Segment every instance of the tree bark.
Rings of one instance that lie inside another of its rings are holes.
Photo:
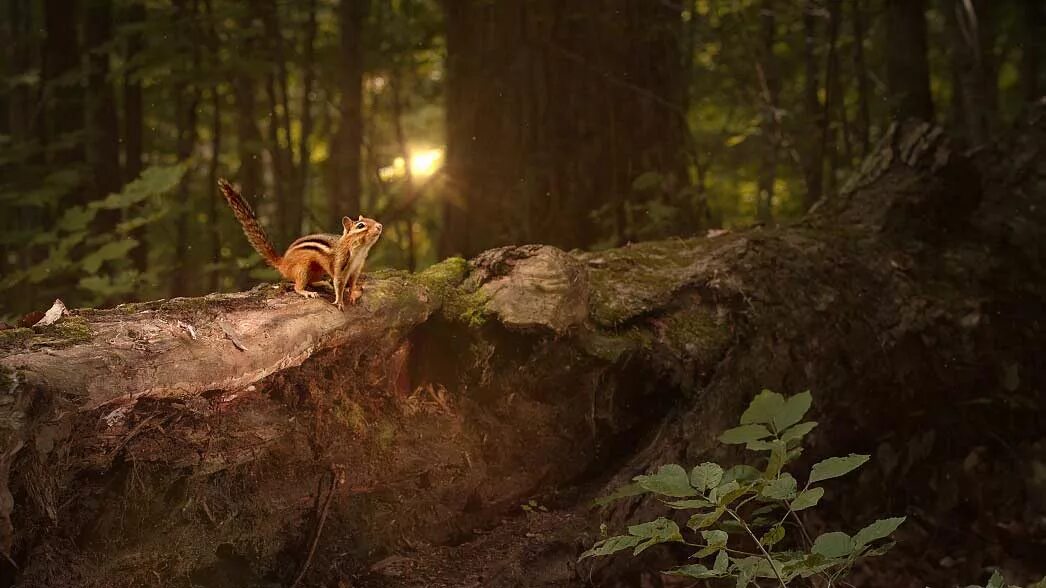
[[[604,3],[514,0],[492,3],[476,0],[445,0],[447,59],[447,129],[446,182],[443,254],[472,254],[503,243],[537,241],[568,248],[589,246],[597,241],[621,243],[636,238],[643,197],[633,193],[632,182],[644,172],[657,172],[677,185],[687,181],[685,151],[685,116],[682,109],[684,74],[680,52],[682,21],[676,5],[632,0],[614,0]],[[594,140],[596,129],[610,140]],[[547,100],[546,96],[565,96],[569,99]],[[499,116],[480,116],[495,111]]]
[[[823,176],[824,141],[827,122],[827,113],[820,100],[819,64],[816,52],[818,38],[816,7],[811,1],[804,4],[802,20],[804,77],[803,85],[804,109],[811,126],[818,132],[806,133],[803,167],[805,193],[804,208],[808,210],[822,198],[824,185]]]
[[[338,127],[331,146],[332,153],[328,165],[328,226],[337,227],[343,215],[354,216],[361,214],[361,189],[363,126],[363,105],[362,101],[364,64],[362,35],[370,4],[369,0],[340,0],[338,12],[338,18],[340,35],[338,89],[339,87]]]
[[[766,1],[760,7],[761,39],[760,48],[760,68],[759,77],[762,82],[762,122],[761,126],[762,142],[762,153],[757,188],[757,217],[760,222],[769,223],[773,221],[773,199],[777,173],[780,130],[777,123],[778,96],[780,91],[780,78],[774,53],[774,48],[776,37],[776,16],[772,2]]]
[[[176,18],[182,23],[184,34],[188,35],[183,45],[191,55],[189,66],[177,72],[180,78],[173,88],[176,122],[176,157],[179,162],[185,162],[194,154],[198,132],[198,109],[201,98],[200,84],[195,81],[200,71],[202,54],[199,43],[203,40],[195,21],[199,11],[199,0],[174,0]],[[170,292],[174,296],[183,295],[192,290],[194,283],[192,256],[191,249],[195,236],[190,234],[191,173],[184,175],[177,189],[179,205],[176,209],[174,248],[174,270],[171,274]]]
[[[125,54],[125,71],[123,81],[123,136],[124,158],[123,178],[127,181],[132,181],[138,178],[143,169],[143,156],[145,149],[143,128],[144,120],[143,100],[139,61],[144,49],[144,36],[140,32],[132,31],[127,35]],[[132,253],[133,264],[139,273],[144,274],[148,269],[149,249],[147,239],[147,226],[133,230],[132,237],[139,243]],[[131,26],[138,26],[145,22],[146,17],[145,6],[140,2],[134,2],[126,7],[124,19]]]
[[[85,21],[85,41],[88,52],[87,97],[87,159],[92,171],[91,194],[94,199],[100,199],[111,193],[119,191],[122,185],[119,157],[119,130],[116,109],[115,93],[110,78],[110,49],[107,45],[112,41],[113,6],[111,0],[88,0]],[[119,220],[119,211],[111,211],[103,221],[107,226],[102,229],[110,232]]]
[[[70,91],[80,67],[77,18],[79,1],[75,0],[45,0],[43,8],[45,36],[42,51],[42,76],[45,111],[41,116],[44,123],[40,127],[42,144],[52,144],[63,139],[69,142],[60,149],[53,150],[49,162],[64,164],[85,160],[82,140],[70,141],[71,134],[84,129],[84,118],[83,101],[80,92]]]
[[[1021,3],[1023,8],[1022,15],[1023,28],[1022,35],[1021,83],[1024,90],[1024,97],[1028,104],[1041,98],[1043,93],[1044,75],[1043,70],[1046,57],[1046,40],[1042,32],[1046,27],[1046,7],[1036,0],[1025,0]]]
[[[864,45],[866,36],[865,21],[866,12],[863,0],[852,0],[854,52],[854,71],[857,84],[857,118],[856,129],[857,139],[860,147],[859,154],[862,159],[869,154],[871,143],[871,119],[870,98],[871,94],[868,67],[866,62]]]
[[[989,564],[982,540],[1002,542],[1016,568],[1036,569],[1040,557],[1036,538],[993,523],[1011,515],[1032,522],[1045,514],[1036,477],[1019,475],[1040,454],[1046,426],[1033,407],[1046,380],[1039,352],[1046,343],[1046,234],[1046,157],[1046,107],[1040,107],[1013,138],[966,156],[929,124],[889,129],[876,153],[840,193],[794,226],[731,232],[714,237],[650,242],[590,253],[536,245],[490,249],[468,262],[451,258],[419,274],[392,271],[369,275],[360,305],[339,313],[327,300],[303,300],[285,287],[74,312],[51,327],[0,332],[0,371],[8,398],[0,406],[0,545],[18,566],[5,571],[25,588],[136,586],[185,577],[201,585],[288,583],[300,571],[328,493],[327,524],[305,581],[313,585],[404,586],[634,586],[675,559],[670,550],[578,566],[576,558],[596,537],[601,519],[613,528],[666,513],[660,502],[629,499],[599,514],[588,509],[592,497],[662,464],[725,458],[714,441],[760,388],[815,391],[818,428],[803,463],[850,451],[877,455],[860,479],[835,485],[819,514],[848,530],[877,517],[906,511],[913,522],[891,555],[891,571],[865,578],[862,587],[953,585],[969,581]],[[956,566],[925,566],[959,552]]]
[[[955,90],[960,101],[961,123],[967,138],[972,144],[981,145],[989,140],[996,125],[998,93],[994,51],[994,36],[991,3],[983,0],[948,0],[944,4],[952,46],[950,53],[955,77],[960,87]]]
[[[927,32],[925,0],[886,0],[886,21],[885,30],[887,82],[892,119],[899,120],[914,118],[930,122],[934,121],[934,110],[930,87],[927,41]]]

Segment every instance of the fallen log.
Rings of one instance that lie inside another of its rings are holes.
[[[820,423],[808,459],[853,450],[876,456],[860,482],[824,502],[843,527],[889,510],[912,516],[896,556],[862,586],[919,586],[974,581],[982,564],[1007,565],[1030,574],[1046,538],[1042,481],[1029,473],[1046,462],[1046,422],[1041,418],[1046,272],[1046,109],[1040,108],[1006,141],[980,152],[963,152],[932,126],[894,128],[840,197],[824,201],[803,222],[587,253],[534,245],[493,249],[472,260],[449,259],[422,273],[380,272],[369,276],[361,304],[344,312],[266,284],[248,292],[74,311],[51,327],[0,331],[0,371],[6,383],[0,411],[0,546],[8,557],[0,586],[199,586],[290,585],[311,556],[305,585],[398,586],[632,586],[674,557],[668,549],[583,567],[573,563],[602,518],[612,526],[657,512],[658,504],[631,499],[601,512],[586,507],[594,495],[665,462],[694,464],[719,451],[714,440],[758,389],[814,390]],[[345,473],[333,488],[331,469]]]

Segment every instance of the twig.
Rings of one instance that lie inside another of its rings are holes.
[[[317,526],[306,560],[298,576],[291,585],[291,588],[297,588],[305,576],[311,564],[329,512],[329,508],[339,481],[339,475],[335,466],[331,465],[330,471],[331,475],[331,481],[327,496],[325,500]]]

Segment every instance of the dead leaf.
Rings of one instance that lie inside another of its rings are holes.
[[[65,305],[60,299],[56,299],[52,306],[44,315],[40,320],[33,324],[34,327],[51,325],[58,321],[63,315],[68,313],[68,310]]]

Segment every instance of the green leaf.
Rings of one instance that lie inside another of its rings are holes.
[[[593,501],[593,506],[602,506],[623,498],[639,495],[649,491],[636,483],[632,483],[621,487],[611,494]]]
[[[632,548],[642,541],[642,538],[633,536],[616,536],[598,542],[590,549],[581,554],[578,561],[589,557],[610,555],[619,551]]]
[[[812,401],[812,396],[809,390],[801,393],[793,395],[785,400],[783,406],[773,414],[772,421],[776,431],[782,431],[800,422],[810,408]]]
[[[680,510],[684,510],[705,508],[713,506],[713,503],[707,500],[699,498],[691,499],[673,501],[663,501],[666,505],[673,509]]]
[[[713,578],[722,576],[724,571],[709,570],[706,566],[699,564],[692,564],[675,568],[668,570],[664,573],[670,575],[682,576],[697,579],[702,579]]]
[[[850,454],[848,457],[835,457],[824,460],[813,466],[809,482],[810,484],[821,481],[842,476],[858,468],[869,460],[869,455]]]
[[[852,552],[852,541],[850,536],[843,532],[830,532],[818,536],[815,540],[811,551],[826,558],[830,559],[849,556]]]
[[[785,398],[780,394],[764,389],[752,401],[749,406],[742,415],[740,421],[741,425],[748,424],[768,424],[772,423],[776,414],[783,409],[785,405]]]
[[[690,474],[690,484],[699,491],[704,491],[718,486],[722,480],[723,476],[723,469],[717,464],[710,462],[705,462],[693,468]]]
[[[633,554],[637,555],[646,549],[654,545],[662,543],[671,542],[682,541],[683,539],[678,526],[675,522],[660,516],[658,519],[642,524],[630,526],[628,529],[629,534],[638,537],[647,539],[635,547]]]
[[[775,477],[780,473],[784,465],[787,461],[788,453],[786,449],[785,443],[775,439],[768,462],[767,468],[763,475],[768,479]]]
[[[787,473],[783,473],[779,477],[769,481],[762,489],[761,495],[768,498],[778,500],[790,500],[796,497],[797,487],[797,482],[791,474]]]
[[[713,567],[714,571],[720,574],[726,573],[729,565],[729,556],[725,550],[720,550],[716,557]]]
[[[784,442],[789,443],[795,441],[799,441],[806,435],[817,427],[818,423],[814,421],[810,421],[808,422],[803,422],[789,428],[781,433],[780,437]]]
[[[702,531],[701,534],[706,543],[710,545],[725,545],[728,539],[728,535],[726,532],[719,530],[710,530],[706,531]]]
[[[722,478],[721,483],[725,483],[731,481],[746,482],[753,481],[759,478],[761,474],[759,470],[749,465],[739,465],[730,468],[725,471]]]
[[[894,517],[892,518],[882,519],[878,520],[862,529],[854,536],[854,547],[858,549],[867,545],[876,540],[885,538],[891,535],[906,519],[906,517]]]
[[[107,243],[98,249],[84,257],[81,261],[84,270],[90,274],[96,273],[104,262],[123,258],[139,244],[137,240],[128,238],[121,240]]]
[[[763,451],[772,450],[778,442],[777,440],[773,440],[769,441],[765,440],[758,440],[754,441],[751,441],[746,444],[746,449],[753,451]]]
[[[662,465],[654,475],[644,475],[636,476],[633,480],[643,488],[661,495],[683,498],[696,496],[698,494],[690,484],[689,478],[684,468],[676,464]]]
[[[800,493],[790,504],[789,508],[794,511],[799,511],[816,506],[824,494],[824,488],[820,487],[814,487]]]
[[[691,516],[687,523],[688,527],[696,531],[705,528],[709,527],[717,522],[725,512],[725,507],[719,507],[710,513],[701,513]]]
[[[785,528],[781,525],[775,525],[764,534],[760,539],[760,543],[769,547],[781,541],[785,536]]]
[[[718,438],[722,443],[729,444],[742,444],[747,443],[765,438],[771,435],[770,431],[763,425],[759,424],[747,424],[727,430]]]
[[[986,586],[986,588],[1005,588],[1005,580],[1001,573],[997,570],[994,570],[993,573]]]
[[[739,491],[743,492],[739,483],[735,481],[730,481],[714,489],[710,492],[709,497],[718,504],[722,505],[726,505],[739,495]]]

